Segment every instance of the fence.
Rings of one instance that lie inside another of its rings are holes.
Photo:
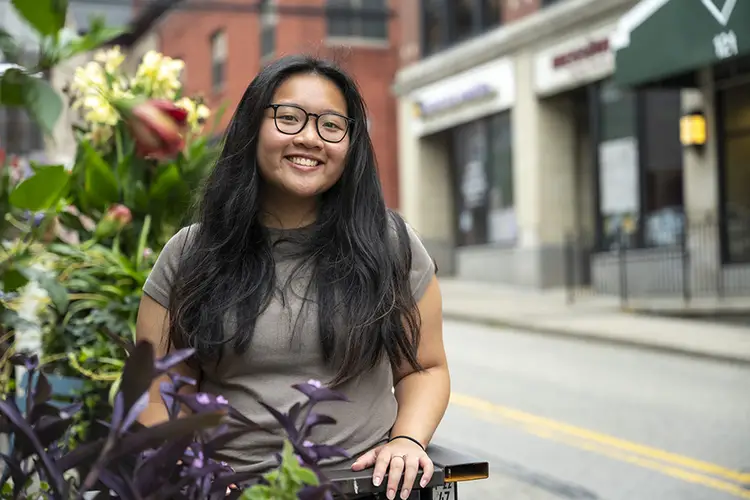
[[[565,276],[568,301],[573,302],[583,294],[618,295],[623,303],[634,298],[676,298],[688,302],[697,297],[720,299],[735,297],[750,297],[750,223],[739,224],[732,222],[724,226],[718,223],[708,222],[690,225],[668,233],[652,232],[647,236],[619,231],[604,245],[588,235],[579,232],[568,236],[565,247]],[[734,262],[726,258],[731,254]]]

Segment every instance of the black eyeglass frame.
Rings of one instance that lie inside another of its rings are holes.
[[[316,121],[315,129],[321,139],[326,142],[336,144],[342,142],[346,137],[355,121],[354,119],[335,112],[329,112],[318,114],[309,112],[303,108],[299,106],[291,104],[271,104],[266,107],[273,109],[274,113],[273,114],[274,125],[279,132],[286,135],[295,135],[301,132],[307,125],[311,116],[315,117]],[[297,132],[286,132],[280,129],[277,120],[277,112],[280,107],[288,107],[298,109],[306,115],[305,121],[304,121]],[[324,138],[319,127],[319,118],[326,115],[333,115],[342,118],[346,120],[347,126],[342,137],[338,141],[334,141]]]

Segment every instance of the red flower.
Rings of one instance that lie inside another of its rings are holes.
[[[120,100],[113,103],[125,120],[134,138],[137,154],[142,157],[158,159],[168,159],[177,155],[186,145],[182,134],[187,122],[187,111],[168,100],[155,100]]]
[[[129,208],[123,205],[119,204],[115,204],[110,207],[105,215],[105,219],[115,222],[118,227],[123,227],[129,224],[132,220],[132,214]]]

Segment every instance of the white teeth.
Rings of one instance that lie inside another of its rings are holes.
[[[300,157],[290,157],[289,159],[291,162],[301,166],[312,167],[316,166],[320,163],[318,161],[306,158]]]

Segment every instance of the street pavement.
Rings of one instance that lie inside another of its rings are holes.
[[[444,332],[452,379],[452,403],[433,441],[484,458],[491,463],[490,480],[459,484],[459,500],[554,500],[558,499],[647,500],[711,500],[750,499],[750,366],[605,344],[528,333],[446,320]]]

